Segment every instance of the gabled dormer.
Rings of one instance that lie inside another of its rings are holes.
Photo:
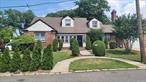
[[[93,18],[94,19],[90,20],[88,24],[89,24],[89,28],[96,29],[100,29],[100,23],[97,19]]]
[[[61,25],[62,23],[62,27],[74,27],[74,21],[71,17],[67,16],[64,18],[63,18],[61,22],[62,22]]]

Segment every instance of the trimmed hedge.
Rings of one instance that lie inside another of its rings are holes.
[[[59,51],[62,50],[63,44],[63,40],[61,38],[59,41],[59,48],[58,49]]]
[[[75,39],[74,38],[71,44],[72,44],[72,49],[71,47],[72,52],[72,56],[78,56],[80,53],[79,45],[77,40]]]
[[[118,47],[117,46],[116,42],[111,42],[109,43],[110,49],[114,49]]]
[[[95,41],[92,46],[92,51],[94,55],[95,53],[95,56],[105,56],[105,45],[103,41],[101,41],[97,40],[99,41]]]
[[[55,53],[58,49],[58,39],[54,39],[53,44],[53,50]]]
[[[86,35],[86,49],[89,50],[91,49],[91,41],[88,35]]]

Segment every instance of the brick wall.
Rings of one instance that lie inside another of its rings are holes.
[[[54,39],[55,39],[55,32],[45,32],[45,41],[42,42],[43,49],[44,48],[48,47],[47,46],[47,45],[52,44]],[[26,34],[32,35],[34,38],[34,32],[26,32]]]

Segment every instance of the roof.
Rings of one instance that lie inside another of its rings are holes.
[[[58,33],[87,33],[89,30],[87,23],[88,22],[86,18],[74,18],[74,27],[66,28],[61,26],[61,23],[62,17],[35,17],[32,22],[33,23],[38,20],[40,19],[46,23],[47,24],[54,28]]]
[[[112,33],[114,30],[113,25],[102,25],[102,32],[105,33]]]
[[[86,33],[91,29],[88,27],[88,23],[89,21],[85,18],[79,18],[75,17],[73,18],[74,22],[74,27],[66,28],[67,27],[62,27],[61,25],[62,17],[35,17],[32,22],[32,26],[34,24],[39,20],[40,20],[47,25],[52,28],[54,28],[52,29],[58,32],[56,33]],[[102,30],[104,33],[112,33],[113,32],[113,28],[112,27],[114,26],[110,25],[102,25],[102,23],[100,23]]]

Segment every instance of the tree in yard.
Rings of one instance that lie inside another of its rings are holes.
[[[72,49],[71,47],[72,52],[72,56],[78,56],[80,53],[79,45],[77,40],[75,39],[73,39],[72,44]]]
[[[72,49],[72,44],[74,40],[74,38],[71,38],[70,41],[70,49]]]
[[[19,50],[17,47],[14,51],[14,53],[11,60],[11,66],[10,64],[11,68],[10,71],[13,72],[17,72],[15,71],[20,70],[21,66],[21,59],[20,55]]]
[[[53,51],[55,51],[55,53],[58,49],[58,39],[54,39],[53,44]]]
[[[62,49],[63,45],[63,40],[61,38],[59,41],[59,46],[58,50],[60,51]]]
[[[45,70],[49,70],[53,68],[53,59],[52,46],[50,45],[48,45],[47,48],[44,49],[43,57],[42,58],[41,69]]]
[[[42,46],[42,42],[39,40],[38,39],[36,49],[34,50],[34,54],[38,55],[35,57],[39,57],[38,58],[38,64],[41,65],[41,61],[42,51],[43,47]],[[36,59],[37,59],[37,58],[36,58]]]
[[[22,71],[24,72],[29,71],[30,66],[31,62],[30,52],[27,48],[24,52],[22,59],[21,70]]]
[[[4,72],[10,71],[10,63],[11,59],[9,53],[9,51],[6,47],[6,50],[5,48],[1,59],[2,65],[1,64],[2,68],[1,66],[1,71]]]
[[[101,30],[99,29],[100,30],[92,29],[86,34],[90,37],[91,43],[92,43],[97,40],[102,40],[103,34]]]
[[[89,50],[91,49],[91,43],[90,38],[87,34],[86,37],[86,49]]]
[[[138,37],[136,25],[136,15],[130,15],[126,16],[124,15],[120,17],[115,21],[114,25],[116,26],[114,26],[115,32],[114,32],[116,37],[118,38],[123,42],[125,49],[126,52],[130,52],[132,48],[132,46],[134,42]]]
[[[38,50],[34,50],[32,56],[31,64],[30,67],[30,71],[34,71],[38,70],[41,64],[41,63],[40,59],[41,60],[40,54]]]

